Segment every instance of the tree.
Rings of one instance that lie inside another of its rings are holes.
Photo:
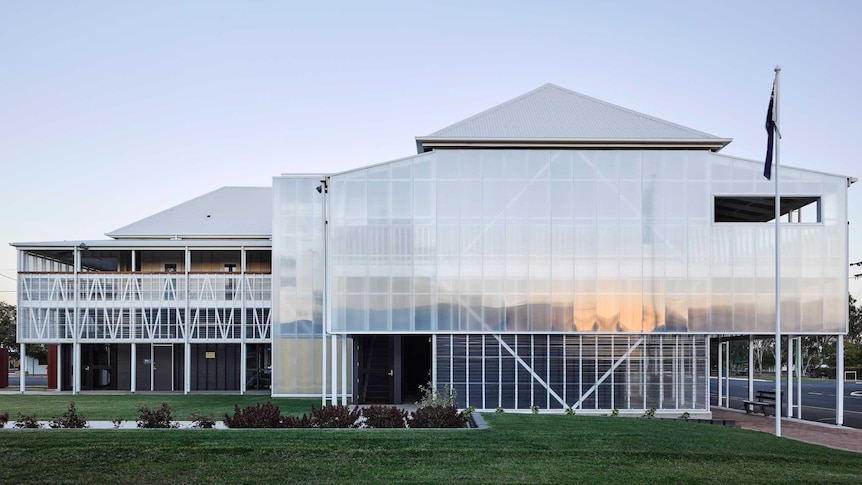
[[[18,359],[18,354],[19,348],[16,342],[16,307],[8,304],[4,302],[0,302],[0,347],[6,348],[9,352],[11,358]]]
[[[858,305],[854,297],[850,294],[849,299],[849,328],[847,340],[856,345],[862,345],[862,306]]]
[[[17,330],[16,307],[4,302],[0,302],[0,347],[8,349],[10,358],[20,360],[20,347],[17,342],[16,331]],[[47,350],[44,345],[31,345],[26,346],[26,355],[40,361],[47,360]]]
[[[764,353],[767,347],[767,342],[763,339],[756,339],[752,341],[754,360],[756,364],[756,374],[763,374],[763,361]]]

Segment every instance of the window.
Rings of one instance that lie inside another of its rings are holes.
[[[176,298],[177,281],[176,278],[167,278],[164,283],[163,300],[175,300]],[[175,273],[177,270],[177,263],[166,263],[164,266],[166,272],[171,273]]]
[[[225,300],[234,300],[235,290],[234,277],[229,275],[225,280]],[[224,264],[224,273],[234,273],[236,268],[236,264]]]
[[[774,196],[714,196],[714,222],[729,222],[733,223],[746,222],[767,222],[774,221],[775,209]],[[790,196],[780,198],[782,222],[805,223],[821,223],[821,198],[812,196]]]

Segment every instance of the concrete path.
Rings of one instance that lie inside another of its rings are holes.
[[[781,431],[782,437],[838,449],[862,453],[862,430],[857,429],[788,418],[781,418]],[[711,411],[714,419],[727,419],[734,420],[742,428],[774,434],[775,430],[775,417],[758,414],[746,414],[745,411],[712,406]]]

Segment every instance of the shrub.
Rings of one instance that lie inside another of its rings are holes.
[[[167,403],[163,402],[160,407],[152,410],[144,405],[136,406],[140,414],[137,424],[137,428],[158,429],[168,429],[177,428],[179,425],[175,422],[172,414],[172,410]]]
[[[351,410],[349,406],[340,405],[328,405],[320,408],[316,408],[312,404],[311,415],[312,426],[318,428],[353,428],[358,427],[358,420],[361,414],[359,408],[355,407]]]
[[[49,424],[50,427],[55,429],[70,428],[88,428],[89,426],[86,418],[83,414],[79,414],[73,401],[69,404],[69,408],[66,412],[59,416],[54,417]]]
[[[214,428],[215,424],[214,418],[212,414],[206,415],[192,413],[189,418],[193,423],[193,427],[203,429],[210,429]]]
[[[0,427],[5,426],[6,423],[8,422],[9,416],[8,412],[4,412],[6,413],[0,414]]]
[[[409,424],[410,428],[462,428],[466,427],[466,420],[462,413],[458,412],[457,407],[453,406],[425,406],[419,408],[411,414],[411,420]]]
[[[570,407],[568,407],[567,409],[566,407],[565,413],[568,415],[575,415],[576,413],[574,409]]]
[[[682,414],[680,417],[680,418],[685,420],[689,420],[691,417],[690,413],[686,411],[687,412],[682,413]]]
[[[286,428],[312,428],[312,421],[308,415],[304,414],[300,417],[290,416],[286,416],[282,418],[282,426]]]
[[[279,407],[269,402],[262,404],[258,403],[254,406],[249,406],[241,410],[235,405],[234,415],[230,416],[226,414],[224,421],[226,426],[230,428],[278,428],[283,427],[283,419]]]
[[[114,428],[117,429],[121,426],[124,421],[124,419],[122,418],[116,418],[111,420]]]
[[[615,408],[613,408],[611,412],[611,416],[614,417],[618,416],[619,414],[619,409]]]
[[[407,412],[394,406],[371,406],[362,409],[361,413],[365,420],[364,425],[371,428],[405,428],[409,417]]]
[[[537,414],[539,413],[540,407],[537,405],[532,405],[530,409],[533,414]]]
[[[495,410],[495,413],[500,414],[505,413],[505,409],[501,407],[497,407]]]
[[[656,410],[657,409],[653,407],[648,410],[645,411],[642,417],[647,417],[645,418],[651,419],[655,417]]]
[[[420,407],[433,406],[454,406],[456,403],[456,393],[454,389],[451,389],[445,386],[443,392],[439,392],[433,387],[431,382],[428,382],[426,386],[419,386],[419,389],[423,394],[419,401],[415,404]]]
[[[17,429],[37,429],[41,428],[41,426],[36,418],[35,414],[25,414],[18,412],[18,418],[13,426]]]

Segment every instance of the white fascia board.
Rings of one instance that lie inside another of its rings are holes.
[[[801,171],[823,175],[847,179],[853,184],[857,179],[853,177],[845,175],[832,173],[787,165],[782,164],[781,167]],[[759,165],[763,166],[764,160],[751,159],[743,157],[718,153],[713,153],[714,156],[743,161],[759,164]]]
[[[717,151],[723,148],[733,140],[731,138],[677,139],[608,139],[552,138],[519,139],[505,138],[454,138],[416,137],[418,147],[427,148],[532,148],[538,147],[547,148],[698,148],[708,148],[713,151]]]
[[[14,242],[9,244],[19,249],[64,250],[70,250],[83,244],[90,250],[109,249],[131,249],[144,248],[151,249],[155,248],[174,249],[186,247],[191,247],[200,249],[209,248],[235,248],[246,247],[250,249],[255,248],[271,248],[272,244],[271,240],[208,240],[202,239],[190,240],[100,240],[90,241],[86,240],[68,241],[24,242]]]

